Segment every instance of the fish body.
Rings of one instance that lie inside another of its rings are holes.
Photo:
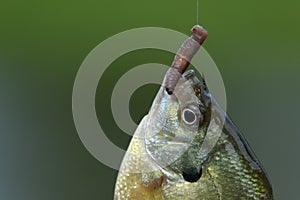
[[[147,116],[145,116],[139,125],[132,139],[121,165],[116,184],[114,200],[179,200],[183,199],[218,200],[227,200],[254,199],[269,200],[273,199],[272,187],[264,170],[243,136],[227,115],[217,103],[209,91],[203,77],[197,78],[192,70],[184,73],[191,60],[207,37],[208,33],[202,26],[196,25],[191,29],[191,35],[180,47],[169,70]]]
[[[139,125],[132,139],[120,168],[116,184],[114,199],[119,200],[135,199],[148,200],[166,200],[183,199],[218,200],[263,199],[268,200],[273,199],[272,187],[266,173],[243,136],[227,115],[216,102],[210,93],[203,78],[198,79],[193,71],[187,71],[179,80],[172,95],[168,94],[162,85],[147,116],[145,116]]]

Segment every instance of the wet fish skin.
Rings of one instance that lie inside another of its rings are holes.
[[[128,199],[198,199],[213,200],[220,199],[224,200],[247,199],[273,199],[272,187],[266,173],[246,141],[240,132],[210,94],[202,77],[198,79],[193,72],[187,72],[178,82],[173,95],[168,95],[163,87],[159,91],[148,114],[142,121],[136,131],[123,160],[117,180],[115,191],[115,199],[123,200]],[[182,118],[185,110],[195,110],[197,121],[192,124],[187,124]]]

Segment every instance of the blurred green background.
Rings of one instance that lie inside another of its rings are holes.
[[[169,28],[188,34],[190,29],[196,22],[196,1],[160,1],[156,0],[148,1],[133,0],[129,1],[34,1],[10,1],[2,0],[0,4],[0,98],[0,199],[9,200],[66,199],[81,200],[112,199],[117,171],[105,166],[91,156],[80,141],[73,122],[71,102],[73,83],[78,69],[89,52],[102,41],[111,36],[127,29],[150,26]],[[206,28],[210,34],[204,46],[216,62],[223,77],[226,88],[228,101],[228,113],[246,137],[270,176],[276,199],[298,199],[298,194],[300,160],[299,162],[300,131],[299,124],[300,100],[299,85],[300,3],[296,1],[242,1],[238,0],[222,1],[199,1],[199,20]],[[139,50],[125,55],[116,60],[105,73],[99,84],[96,101],[97,112],[100,122],[110,139],[125,150],[131,138],[118,128],[113,120],[109,107],[112,88],[120,76],[138,64],[153,62],[157,62],[169,65],[173,58],[172,54],[156,50]],[[148,85],[137,90],[131,100],[130,109],[133,119],[138,122],[147,111],[158,87],[154,85]]]

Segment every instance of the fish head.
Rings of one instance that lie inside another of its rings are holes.
[[[190,182],[195,182],[200,178],[203,163],[207,157],[207,153],[201,153],[200,148],[203,146],[206,135],[211,119],[211,96],[206,86],[204,78],[198,79],[192,69],[183,74],[179,80],[172,95],[169,95],[166,91],[164,87],[161,87],[157,95],[149,112],[148,117],[147,126],[145,134],[145,139],[146,149],[148,153],[159,166],[172,172],[178,177]]]

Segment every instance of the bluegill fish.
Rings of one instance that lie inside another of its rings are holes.
[[[168,72],[148,114],[143,119],[139,125],[132,139],[120,168],[116,184],[114,199],[119,200],[135,199],[140,200],[156,199],[158,200],[191,199],[216,200],[253,199],[273,199],[272,187],[264,170],[243,136],[227,115],[217,103],[210,93],[203,77],[197,78],[193,71],[189,71],[181,75],[186,69],[181,68],[180,75],[173,79],[173,84],[169,83],[170,76],[174,76]],[[189,59],[183,62],[188,63]],[[200,48],[196,48],[195,52]]]

